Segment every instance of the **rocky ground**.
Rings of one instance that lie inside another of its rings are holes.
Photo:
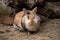
[[[46,22],[41,24],[40,31],[39,32],[34,34],[29,34],[29,36],[27,32],[21,32],[17,30],[14,29],[13,26],[9,26],[1,24],[0,25],[0,40],[60,40],[60,19],[52,19],[54,20],[50,20]]]

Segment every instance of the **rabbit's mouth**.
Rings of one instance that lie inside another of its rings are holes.
[[[37,24],[30,24],[26,26],[27,29],[31,31],[37,31],[39,27],[38,26]]]
[[[37,24],[29,25],[25,25],[25,24],[21,22],[22,27],[24,31],[29,32],[33,32],[38,30],[38,26],[37,28],[38,25]]]

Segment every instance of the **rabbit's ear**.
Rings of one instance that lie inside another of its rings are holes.
[[[24,13],[27,14],[27,9],[23,8]]]
[[[30,14],[30,10],[28,10],[24,8],[23,9],[24,13],[26,14]]]
[[[37,12],[37,7],[35,7],[31,12],[31,13],[36,14]]]
[[[26,11],[28,9],[23,8],[23,11]]]

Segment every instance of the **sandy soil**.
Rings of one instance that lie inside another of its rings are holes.
[[[14,29],[13,26],[8,26],[1,24],[0,25],[0,40],[60,40],[60,19],[52,19],[54,20],[50,20],[46,22],[41,24],[40,31],[39,32],[34,34],[29,34],[29,36],[27,32],[21,32],[17,30]]]

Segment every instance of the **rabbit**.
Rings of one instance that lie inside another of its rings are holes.
[[[28,10],[24,8],[23,9],[22,11],[17,13],[15,16],[13,25],[14,27],[15,28],[19,30],[30,32],[37,32],[39,30],[41,18],[37,15],[37,7],[36,7],[32,10]]]

